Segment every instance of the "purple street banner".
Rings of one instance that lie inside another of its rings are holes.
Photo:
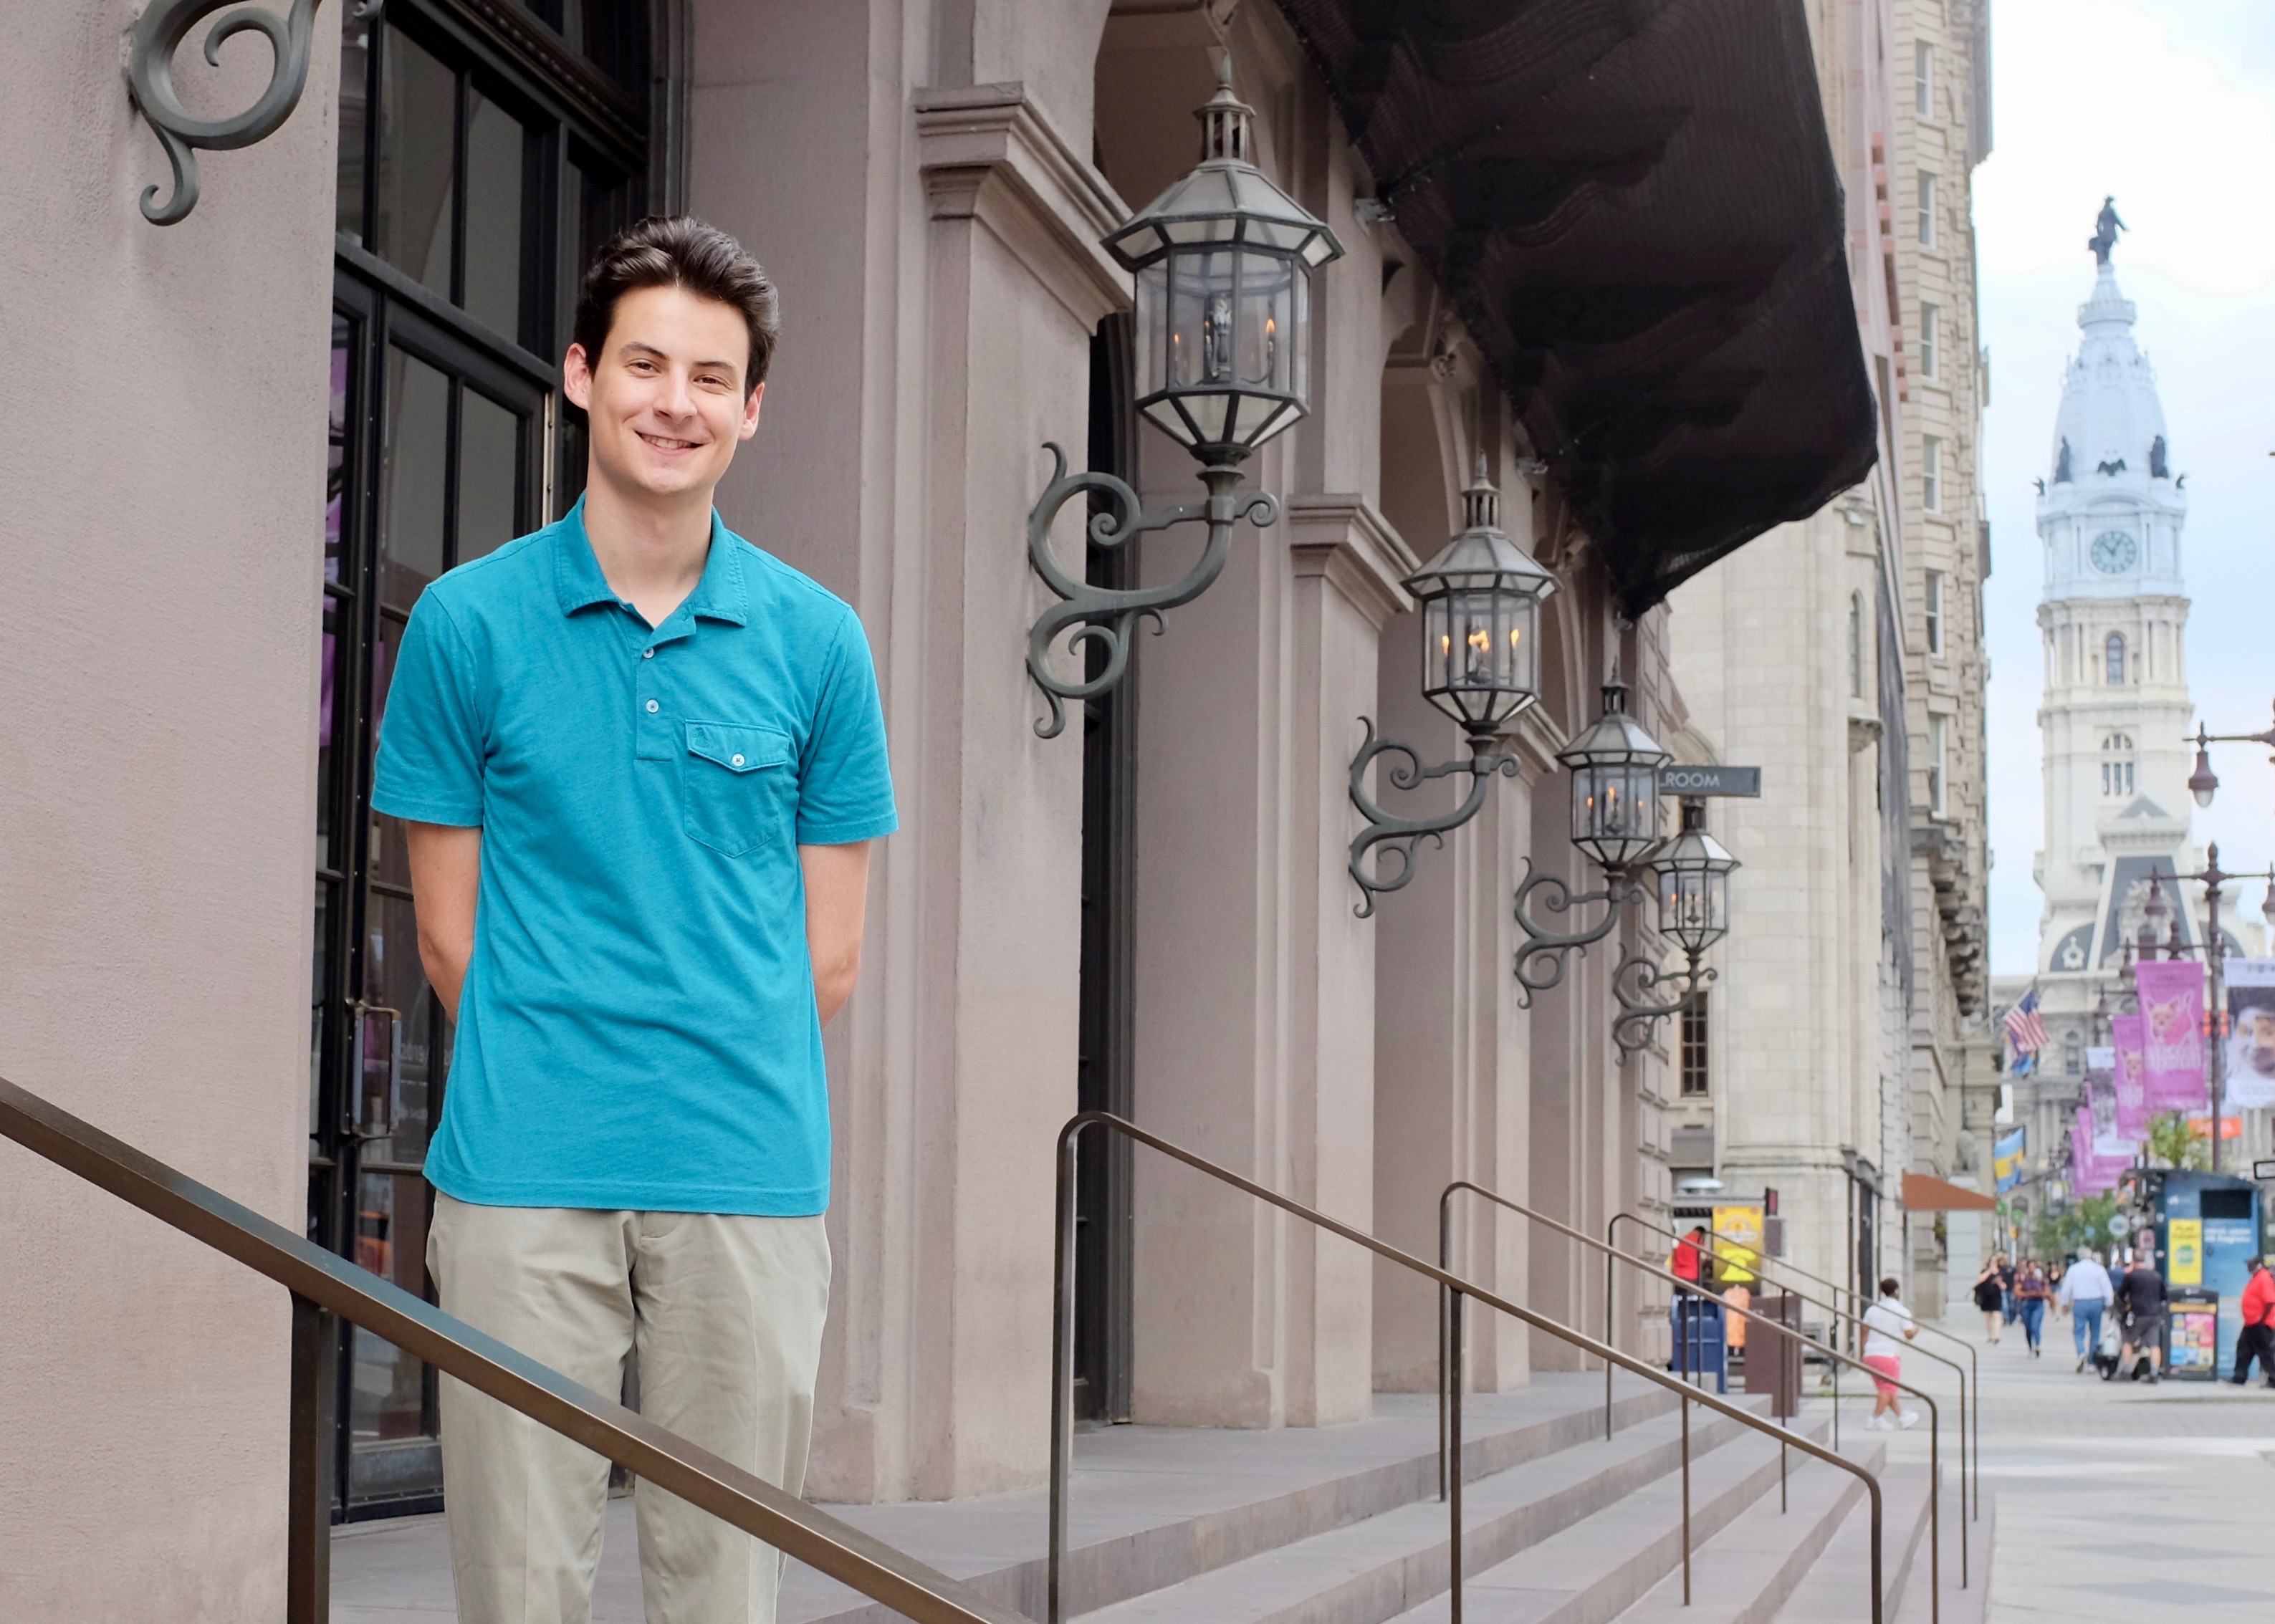
[[[2228,1111],[2275,1106],[2275,959],[2229,959],[2226,966],[2226,995],[2232,1029],[2224,1056],[2225,1108]]]
[[[2115,1061],[2114,1089],[2120,1113],[2127,1112],[2128,1100],[2133,1119],[2139,1128],[2138,1137],[2145,1139],[2150,1112],[2146,1094],[2146,1059],[2143,1016],[2135,1014],[2112,1016],[2110,1022]]]
[[[2204,1000],[2204,967],[2192,961],[2142,961],[2135,967],[2145,1059],[2145,1100],[2150,1112],[2207,1108],[2202,1028]]]
[[[2138,1139],[2127,1139],[2118,1127],[2112,1051],[2102,1048],[2088,1048],[2085,1081],[2093,1124],[2093,1150],[2097,1158],[2129,1163],[2139,1149]]]
[[[2073,1163],[2078,1194],[2082,1197],[2101,1194],[2114,1187],[2124,1161],[2097,1155],[2094,1146],[2095,1135],[2092,1114],[2089,1107],[2079,1106],[2072,1129]]]
[[[2147,1138],[2149,1118],[2143,1096],[2142,1058],[2135,1048],[2132,1065],[2121,1065],[2115,1046],[2089,1046],[2085,1053],[2088,1076],[2105,1078],[2112,1099],[2114,1137],[2135,1150]]]

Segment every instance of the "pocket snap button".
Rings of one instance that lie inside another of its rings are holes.
[[[731,765],[737,767],[742,767],[745,763],[745,756],[738,753],[732,756],[731,760]]]
[[[646,710],[651,714],[657,713],[660,707],[658,702],[653,699],[646,702]]]

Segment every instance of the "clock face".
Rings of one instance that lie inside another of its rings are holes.
[[[2096,568],[2105,573],[2118,574],[2132,568],[2137,557],[2137,547],[2133,536],[2122,531],[2112,530],[2099,533],[2092,541],[2090,551],[2090,561]]]

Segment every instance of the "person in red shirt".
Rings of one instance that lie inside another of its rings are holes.
[[[1671,1270],[1677,1279],[1695,1287],[1703,1286],[1702,1273],[1706,1255],[1707,1230],[1704,1226],[1695,1226],[1675,1249],[1671,1260]]]
[[[2241,1327],[2235,1350],[2233,1385],[2245,1386],[2253,1358],[2257,1358],[2267,1387],[2275,1390],[2275,1272],[2271,1272],[2264,1258],[2255,1258],[2249,1261],[2249,1278],[2241,1299]]]

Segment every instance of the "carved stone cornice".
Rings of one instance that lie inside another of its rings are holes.
[[[974,219],[1003,243],[1087,331],[1108,314],[1131,307],[1131,280],[1100,246],[1100,239],[1124,221],[1130,211],[1092,165],[1080,158],[1025,92],[1021,83],[919,90],[914,102],[919,166],[933,220]]]
[[[1290,556],[1298,575],[1324,577],[1378,629],[1391,617],[1413,607],[1401,583],[1419,563],[1397,532],[1374,506],[1357,495],[1317,494],[1289,497],[1283,505]]]

